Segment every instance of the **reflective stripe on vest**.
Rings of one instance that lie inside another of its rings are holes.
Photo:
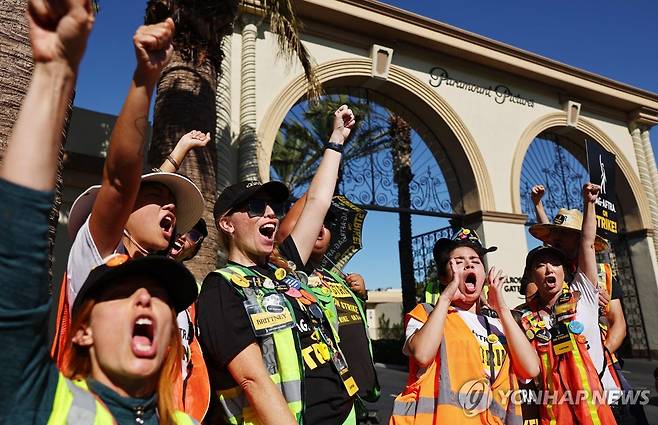
[[[587,350],[585,341],[581,338],[577,338],[570,332],[570,339],[574,348],[570,352],[557,356],[553,353],[552,342],[540,346],[535,338],[532,343],[539,355],[541,372],[537,378],[540,390],[544,390],[556,400],[554,403],[546,402],[541,403],[540,408],[542,425],[556,425],[569,424],[592,425],[615,423],[611,408],[603,403],[597,404],[598,399],[593,399],[593,393],[598,393],[597,397],[602,397],[604,392],[595,367]],[[573,399],[579,396],[578,403],[558,402],[568,395]],[[521,321],[524,329],[529,328],[528,318],[524,316]],[[523,308],[522,313],[536,310]],[[578,394],[585,394],[584,399]]]
[[[440,347],[437,357],[422,375],[416,379],[415,372],[419,367],[411,367],[409,381],[415,378],[395,400],[391,424],[479,423],[521,425],[522,421],[520,407],[510,402],[509,396],[512,390],[518,388],[515,377],[510,369],[510,359],[507,355],[491,388],[492,399],[483,396],[477,406],[468,406],[472,412],[475,408],[482,413],[469,415],[460,400],[468,398],[467,393],[460,393],[461,387],[471,381],[481,381],[489,383],[483,370],[480,359],[480,346],[468,327],[455,311],[451,311],[446,319],[444,331],[444,339]],[[416,306],[409,316],[421,321],[425,322],[432,307],[427,304]],[[449,359],[455,358],[456,350],[463,350],[463,355],[458,366],[451,366]]]
[[[88,389],[86,381],[74,381],[65,378],[60,372],[51,414],[47,425],[58,425],[62,424],[71,425],[116,425],[116,422],[108,409]],[[184,413],[178,411],[174,413],[174,422],[178,425],[199,425],[196,421]]]
[[[440,295],[440,287],[438,282],[429,281],[425,288],[425,297],[424,302],[433,305],[435,305]]]
[[[272,380],[279,388],[284,397],[293,416],[300,422],[303,408],[301,383],[302,379],[301,357],[298,352],[296,340],[292,328],[277,331],[265,338],[258,338],[262,353],[265,367]],[[218,390],[216,394],[226,417],[231,424],[260,423],[240,386],[224,390]],[[231,276],[236,273],[242,276],[260,276],[247,268],[230,265],[215,272],[220,274],[235,288],[242,298],[258,303],[258,299],[251,288],[242,288],[232,284]],[[286,300],[289,309],[294,318],[293,309]],[[271,293],[277,293],[273,289]]]

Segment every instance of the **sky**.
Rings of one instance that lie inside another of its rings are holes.
[[[389,4],[514,46],[537,54],[647,90],[658,93],[658,25],[654,22],[658,12],[658,2],[654,0],[579,0],[528,1],[512,0],[497,1],[485,0],[455,1],[448,2],[425,0],[384,0]],[[104,0],[88,45],[88,50],[81,65],[75,100],[76,106],[113,114],[118,114],[135,64],[131,41],[133,32],[143,19],[145,1],[132,0]],[[399,287],[399,264],[397,260],[397,217],[391,214],[370,212],[365,222],[364,241],[366,248],[356,256],[345,269],[363,273],[370,287]],[[444,226],[435,219],[414,217],[413,234],[418,234]],[[650,131],[654,153],[658,150],[658,127]]]

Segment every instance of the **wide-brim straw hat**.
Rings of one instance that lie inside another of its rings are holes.
[[[182,234],[188,232],[198,221],[201,217],[204,209],[204,199],[198,187],[188,178],[179,174],[164,172],[154,172],[141,175],[141,184],[152,182],[164,185],[171,191],[176,201],[176,234]],[[70,239],[74,240],[78,232],[90,214],[94,203],[101,187],[100,185],[94,185],[85,190],[74,202],[69,213],[68,224],[68,232]]]
[[[536,238],[548,244],[550,241],[550,236],[552,232],[574,232],[579,238],[582,232],[583,214],[577,209],[565,209],[563,208],[559,210],[552,223],[544,224],[535,224],[529,228],[529,233]],[[597,252],[606,250],[608,247],[608,242],[600,236],[596,234],[595,243],[595,249]]]

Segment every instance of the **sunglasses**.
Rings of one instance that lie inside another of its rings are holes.
[[[187,238],[191,243],[196,244],[202,241],[205,237],[202,233],[195,229],[191,229],[191,230],[187,232]]]
[[[263,217],[265,214],[268,204],[275,214],[277,218],[282,218],[285,212],[285,208],[284,203],[280,202],[276,202],[271,200],[261,199],[255,198],[257,199],[251,199],[239,206],[232,210],[235,211],[247,212],[250,218]]]

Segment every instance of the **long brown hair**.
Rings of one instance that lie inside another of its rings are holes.
[[[160,370],[156,389],[157,395],[157,407],[160,424],[167,425],[175,425],[173,414],[175,410],[175,405],[173,397],[173,385],[181,376],[181,361],[183,354],[183,349],[178,328],[176,324],[176,312],[171,308],[173,326],[167,353]],[[83,347],[76,344],[71,339],[67,343],[67,352],[71,354],[66,357],[62,365],[62,372],[68,379],[85,379],[91,374],[91,359],[88,347]],[[89,324],[93,308],[97,301],[93,299],[86,299],[72,320],[70,335],[72,339],[78,330]]]

